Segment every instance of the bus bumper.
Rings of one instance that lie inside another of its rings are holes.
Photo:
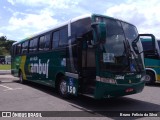
[[[144,81],[142,82],[131,84],[122,84],[124,85],[118,84],[119,85],[113,84],[105,83],[97,81],[95,92],[94,96],[96,100],[97,99],[101,99],[105,98],[118,97],[127,95],[134,94],[138,93],[142,91],[145,85],[145,82]]]

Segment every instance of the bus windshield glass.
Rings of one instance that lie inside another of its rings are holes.
[[[136,55],[132,47],[131,43],[138,37],[138,33],[135,27],[134,26],[121,21],[109,18],[100,17],[96,17],[95,20],[97,22],[105,22],[106,24],[106,28],[107,34],[105,43],[101,43],[100,46],[101,53],[100,56],[100,68],[102,71],[121,72],[138,72],[142,71],[143,67],[142,56],[140,56]],[[141,45],[137,45],[138,47]]]
[[[128,42],[129,42],[130,49],[131,51],[131,55],[135,57],[133,59],[132,57],[132,62],[136,64],[138,71],[143,71],[145,69],[144,64],[144,56],[142,52],[143,52],[143,49],[142,44],[139,37],[138,36],[138,32],[135,26],[132,25],[125,22],[122,22],[122,26],[125,34],[126,40]],[[136,46],[137,44],[137,48],[139,53],[136,53],[133,48],[133,47],[132,43],[136,40],[137,41]],[[138,39],[140,40],[137,40]]]

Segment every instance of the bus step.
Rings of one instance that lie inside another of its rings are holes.
[[[93,95],[95,90],[95,86],[87,86],[84,92],[84,94],[89,94]]]

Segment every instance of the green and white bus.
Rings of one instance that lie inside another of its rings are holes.
[[[142,44],[144,52],[144,61],[146,69],[146,83],[149,84],[160,83],[160,40],[157,40],[153,34],[140,34],[140,37]]]
[[[12,75],[19,77],[22,83],[26,81],[31,81],[49,86],[56,87],[62,97],[67,97],[71,95],[77,96],[79,94],[91,97],[97,99],[115,97],[138,93],[142,91],[145,84],[144,80],[145,72],[143,54],[140,54],[142,50],[140,49],[142,48],[141,43],[138,37],[138,33],[136,27],[129,23],[116,19],[106,16],[94,14],[90,15],[86,15],[72,19],[65,23],[52,29],[42,33],[35,35],[31,37],[17,42],[13,44],[12,49]]]

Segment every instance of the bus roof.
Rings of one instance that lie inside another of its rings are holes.
[[[59,24],[58,25],[53,27],[53,28],[46,30],[36,34],[31,35],[28,37],[19,41],[13,43],[14,46],[15,44],[20,43],[33,38],[42,34],[45,34],[43,33],[49,32],[60,27],[62,27],[68,24],[69,23],[71,23],[79,20],[82,19],[90,17],[93,15],[100,16],[101,17],[105,17],[109,18],[114,19],[125,22],[129,24],[131,23],[126,22],[126,21],[111,17],[103,15],[97,14],[84,14],[86,15],[82,15],[69,20],[63,23]]]
[[[14,43],[12,44],[14,45],[18,43],[19,43],[23,42],[27,40],[35,37],[45,33],[48,32],[52,31],[53,30],[68,24],[70,22],[74,22],[81,19],[89,17],[91,17],[91,14],[87,14],[85,15],[79,16],[69,20],[63,23],[59,24],[56,26],[52,28],[45,31],[43,31],[39,33],[31,35],[30,36],[26,38],[21,40]]]

